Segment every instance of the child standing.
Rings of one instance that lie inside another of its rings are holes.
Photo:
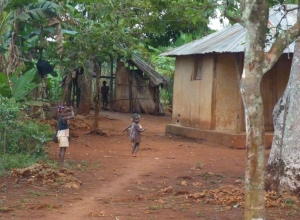
[[[123,130],[123,131],[130,130],[130,138],[132,145],[132,155],[133,153],[134,157],[137,157],[137,152],[138,152],[141,140],[140,133],[145,131],[148,129],[143,129],[141,125],[139,124],[140,120],[140,116],[138,114],[134,114],[132,117],[132,124]]]
[[[74,113],[73,108],[74,107],[70,106],[71,114],[71,116],[68,116],[68,112],[67,114],[68,109],[64,107],[59,107],[59,110],[60,116],[58,120],[58,130],[57,134],[60,151],[59,152],[59,156],[60,166],[63,166],[64,162],[64,159],[67,147],[69,147],[69,126],[67,120],[75,118],[74,117]]]

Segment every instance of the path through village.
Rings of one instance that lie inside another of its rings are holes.
[[[109,219],[124,220],[205,219],[209,220],[216,219],[243,219],[244,182],[245,150],[232,149],[224,146],[218,146],[194,140],[164,134],[165,125],[171,122],[171,115],[160,117],[141,114],[141,125],[148,130],[142,134],[142,140],[138,157],[132,157],[128,133],[121,131],[131,123],[131,114],[124,114],[106,111],[101,111],[99,122],[100,128],[106,135],[89,135],[89,127],[92,122],[92,116],[77,116],[71,124],[71,133],[73,133],[66,158],[66,169],[58,171],[52,179],[44,179],[41,174],[5,177],[0,179],[0,219],[25,219],[62,220]],[[285,201],[278,199],[273,199],[270,193],[267,213],[268,219],[295,219],[300,218],[300,213],[296,209],[285,206]],[[58,146],[54,143],[50,143],[50,156],[57,161]],[[76,181],[68,184],[64,181],[66,176],[72,176]]]

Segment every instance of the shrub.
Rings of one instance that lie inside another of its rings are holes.
[[[0,155],[2,155],[0,158],[0,175],[6,170],[10,168],[26,165],[30,165],[32,161],[35,162],[41,158],[46,157],[46,152],[45,147],[47,143],[52,139],[53,133],[50,126],[31,119],[27,119],[23,117],[20,111],[20,106],[14,99],[10,99],[6,98],[0,96]]]
[[[18,153],[29,154],[37,156],[40,156],[44,154],[44,148],[45,144],[51,140],[53,133],[49,125],[39,123],[38,121],[28,120],[18,121],[12,126],[7,129],[15,131],[13,132],[9,132],[6,137],[7,141],[8,140],[6,153]]]
[[[22,168],[27,167],[39,161],[42,158],[35,157],[31,155],[27,154],[0,154],[0,177],[7,173],[8,170],[15,168]]]

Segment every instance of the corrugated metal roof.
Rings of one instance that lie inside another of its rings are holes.
[[[141,59],[135,54],[134,54],[132,59],[131,60],[134,64],[148,76],[150,80],[150,85],[155,86],[160,86],[160,85],[166,88],[168,88],[170,85],[170,79],[166,76],[162,75],[157,72],[147,63]]]
[[[225,28],[219,31],[206,36],[198,40],[193,41],[187,44],[183,45],[168,52],[162,53],[161,56],[176,56],[198,54],[203,54],[216,52],[217,53],[221,53],[230,52],[228,53],[244,52],[245,34],[244,27],[239,24],[235,24],[235,25]],[[283,10],[280,10],[279,6],[275,6],[270,9],[269,16],[269,25],[271,33],[275,34],[275,28],[281,21],[281,28],[284,29],[288,28],[296,22],[297,18],[297,10],[290,11],[283,19]],[[285,49],[284,53],[292,53],[294,50],[294,43],[293,43],[286,49]],[[298,5],[288,4],[286,9],[296,8]],[[270,49],[267,45],[266,50]],[[270,44],[272,41],[270,39]],[[271,36],[268,38],[271,39]]]

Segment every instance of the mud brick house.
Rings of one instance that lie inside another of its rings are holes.
[[[239,90],[239,84],[243,69],[244,52],[245,32],[243,27],[238,24],[234,25],[182,46],[160,55],[166,56],[175,57],[176,61],[175,73],[174,78],[172,123],[166,126],[165,133],[180,135],[237,148],[245,148],[245,121],[243,104]],[[288,81],[292,59],[292,53],[294,49],[294,42],[284,52],[273,68],[268,71],[264,76],[261,83],[261,90],[264,106],[265,125],[266,135],[266,143],[267,147],[271,145],[273,133],[273,126],[272,113],[274,106],[283,93]],[[295,24],[297,10],[291,12],[287,14],[286,18],[282,19],[283,13],[276,5],[270,11],[269,23],[270,27],[276,27],[280,20],[282,28]],[[296,7],[296,5],[288,5],[288,8]],[[274,35],[274,29],[270,29]]]

